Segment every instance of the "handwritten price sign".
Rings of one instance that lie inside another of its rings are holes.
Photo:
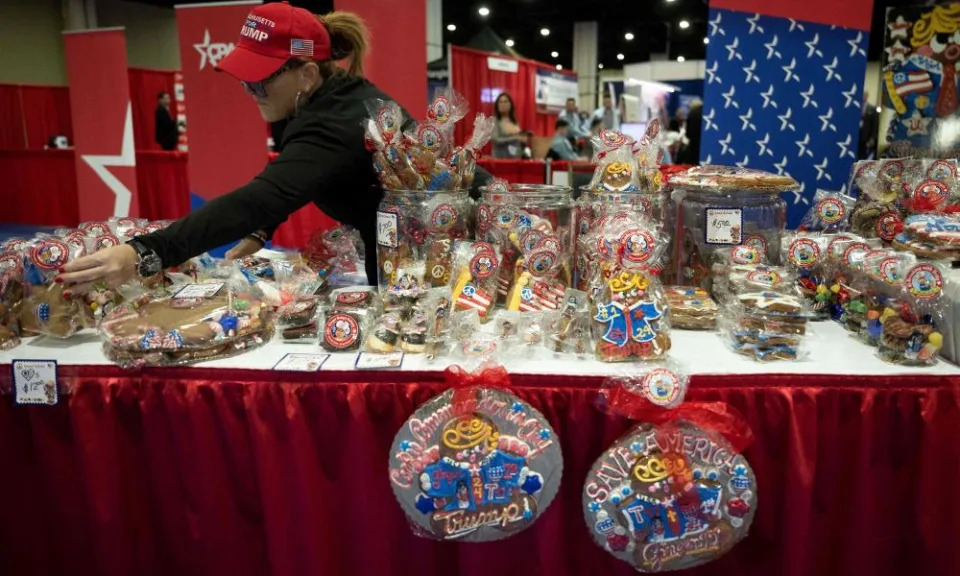
[[[742,243],[742,210],[730,208],[706,208],[705,232],[707,244],[738,245]]]

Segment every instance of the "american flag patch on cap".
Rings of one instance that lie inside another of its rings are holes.
[[[314,56],[314,44],[312,40],[298,39],[291,39],[290,54],[296,56]]]

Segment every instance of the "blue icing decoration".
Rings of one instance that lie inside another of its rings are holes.
[[[437,510],[432,499],[425,496],[421,494],[420,496],[419,494],[415,503],[417,510],[424,514],[429,514]]]
[[[589,510],[592,512],[598,512],[601,508],[600,504],[598,502],[594,501],[589,504]]]
[[[225,333],[235,332],[238,326],[238,317],[231,315],[224,315],[219,322],[223,329]]]
[[[409,450],[410,446],[410,442],[406,440],[400,442],[399,447],[401,451],[405,452]]]
[[[37,318],[41,324],[45,324],[49,322],[50,318],[50,308],[48,303],[41,303],[37,308],[36,312]]]
[[[539,432],[540,439],[546,440],[550,438],[550,431],[546,429],[544,429]]]
[[[517,412],[525,412],[525,408],[521,402],[514,402],[511,408],[512,411]]]
[[[530,473],[521,487],[521,489],[529,494],[534,494],[538,492],[542,489],[542,479],[538,474]]]
[[[642,448],[641,444],[639,442],[635,442],[633,443],[632,443],[630,448],[632,452],[637,453],[641,452]]]

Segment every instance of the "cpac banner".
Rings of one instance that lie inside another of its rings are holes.
[[[814,0],[772,3],[759,0],[711,0],[700,157],[702,161],[760,169],[790,175],[800,183],[800,190],[785,197],[788,204],[788,227],[795,227],[809,208],[810,200],[818,189],[837,191],[845,189],[851,166],[857,158],[859,130],[873,0]]]
[[[535,101],[538,107],[555,110],[563,108],[568,98],[578,99],[578,84],[576,75],[566,74],[538,67],[536,75],[536,84]]]
[[[125,36],[123,28],[77,31],[63,33],[74,137],[79,204],[80,221],[103,220],[113,216],[134,216],[138,214],[132,113],[128,79]]]
[[[261,171],[267,160],[266,127],[253,101],[236,80],[226,74],[215,71],[215,65],[233,49],[247,14],[258,2],[222,2],[209,4],[178,5],[176,12],[179,35],[184,98],[189,102],[189,153],[188,172],[192,205],[196,207],[211,199],[240,187]]]

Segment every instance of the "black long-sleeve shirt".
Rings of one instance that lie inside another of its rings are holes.
[[[273,231],[298,209],[311,202],[332,218],[358,229],[365,244],[366,271],[370,282],[376,282],[377,274],[375,226],[377,211],[383,192],[372,167],[372,157],[364,142],[364,121],[369,115],[365,106],[367,99],[391,99],[367,80],[338,75],[327,79],[284,129],[280,155],[248,184],[228,194],[216,198],[165,229],[139,238],[146,247],[155,250],[165,266],[177,265],[210,249],[227,244],[258,230]],[[479,187],[489,181],[490,175],[478,168],[474,186]]]
[[[170,151],[175,150],[177,145],[179,134],[178,128],[168,109],[162,106],[158,105],[155,111],[155,141],[160,145],[162,149]]]

